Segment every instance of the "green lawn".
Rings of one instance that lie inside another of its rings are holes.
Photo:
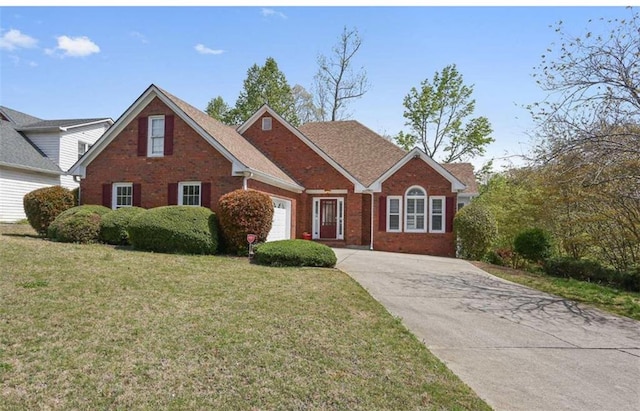
[[[438,409],[490,409],[484,403],[358,285],[346,275],[335,269],[274,268],[251,265],[243,258],[151,254],[98,245],[58,244],[24,235],[32,233],[27,225],[4,225],[0,227],[0,341],[0,409],[227,409],[231,410],[304,409]]]
[[[472,262],[478,267],[492,274],[510,281],[572,300],[585,303],[611,313],[628,317],[633,319],[640,320],[640,293],[622,291],[609,287],[587,282],[570,279],[558,278],[489,264],[482,262]]]

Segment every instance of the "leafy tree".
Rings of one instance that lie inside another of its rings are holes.
[[[317,104],[322,121],[328,120],[333,121],[349,118],[345,112],[347,105],[353,100],[361,97],[370,89],[365,69],[361,67],[358,71],[353,70],[353,60],[362,45],[362,41],[356,28],[349,29],[345,26],[336,44],[332,49],[330,56],[320,55],[317,60],[319,68],[314,78]]]
[[[400,132],[396,139],[396,143],[408,151],[419,143],[426,153],[433,158],[437,155],[442,155],[442,161],[446,163],[460,161],[484,154],[486,146],[495,140],[490,135],[492,131],[490,123],[486,117],[466,119],[472,115],[475,109],[475,100],[471,98],[473,91],[473,86],[468,86],[463,83],[463,77],[458,71],[455,65],[448,65],[440,73],[436,72],[431,83],[427,78],[423,81],[418,89],[413,87],[404,99],[404,116],[406,120],[405,124],[411,128],[410,133]]]
[[[551,255],[551,240],[549,234],[545,231],[539,228],[531,228],[523,231],[517,235],[514,241],[514,250],[526,259],[533,262],[540,262],[547,258]]]
[[[314,103],[312,94],[307,91],[303,86],[296,84],[292,89],[292,93],[294,101],[295,111],[297,116],[300,121],[300,124],[304,124],[310,122],[322,120],[319,110]]]
[[[299,120],[296,114],[294,100],[291,88],[289,85],[283,72],[279,70],[277,63],[272,57],[268,57],[262,67],[255,64],[248,69],[247,73],[247,77],[244,81],[243,88],[237,100],[234,108],[230,110],[223,118],[225,123],[230,124],[240,124],[245,121],[259,109],[263,104],[267,104],[286,120],[295,126],[299,125]]]
[[[454,217],[454,230],[456,238],[458,242],[460,256],[466,259],[479,260],[488,252],[492,244],[495,242],[497,234],[497,224],[490,210],[482,204],[478,202],[473,202],[461,209]]]
[[[208,115],[217,120],[224,122],[226,117],[231,109],[221,96],[218,96],[210,100],[205,111]]]

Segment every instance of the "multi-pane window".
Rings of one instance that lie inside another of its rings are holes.
[[[178,204],[180,205],[201,206],[201,182],[182,182],[184,183],[179,183]]]
[[[91,146],[90,144],[85,142],[79,141],[78,144],[78,159],[79,159],[88,151]]]
[[[412,187],[407,192],[405,196],[405,231],[410,232],[422,232],[426,231],[426,193],[421,187]]]
[[[149,128],[148,132],[149,140],[149,156],[160,156],[164,155],[164,146],[165,120],[164,116],[149,116]]]
[[[437,233],[445,233],[445,197],[441,196],[431,196],[430,199],[430,232]]]
[[[401,230],[402,196],[387,196],[387,231],[392,232],[400,232]]]
[[[123,207],[131,207],[133,204],[133,187],[132,183],[114,183],[113,186],[112,204],[112,208],[115,209]]]

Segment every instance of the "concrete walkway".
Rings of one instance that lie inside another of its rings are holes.
[[[400,317],[405,325],[441,360],[495,410],[640,410],[640,322],[607,314],[594,309],[497,278],[461,260],[424,256],[346,249],[334,249],[338,258],[337,266],[356,280],[393,315]]]

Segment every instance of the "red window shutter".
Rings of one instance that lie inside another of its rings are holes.
[[[446,197],[446,232],[452,232],[453,230],[453,222],[455,214],[455,197]]]
[[[173,145],[174,123],[174,115],[169,115],[165,117],[165,124],[164,147],[164,155],[173,155]]]
[[[381,195],[379,198],[378,216],[379,218],[379,231],[386,231],[386,221],[387,197]]]
[[[148,122],[148,117],[139,117],[138,120],[138,135],[137,156],[147,156],[147,144]]]
[[[169,183],[168,186],[168,197],[167,204],[170,205],[177,205],[178,203],[178,184],[176,183]]]
[[[201,186],[201,206],[208,208],[211,208],[211,183],[206,182],[208,183],[202,183]]]
[[[112,208],[112,185],[110,184],[103,184],[102,187],[102,205],[109,208]]]
[[[133,206],[140,207],[141,207],[141,184],[133,184]]]

